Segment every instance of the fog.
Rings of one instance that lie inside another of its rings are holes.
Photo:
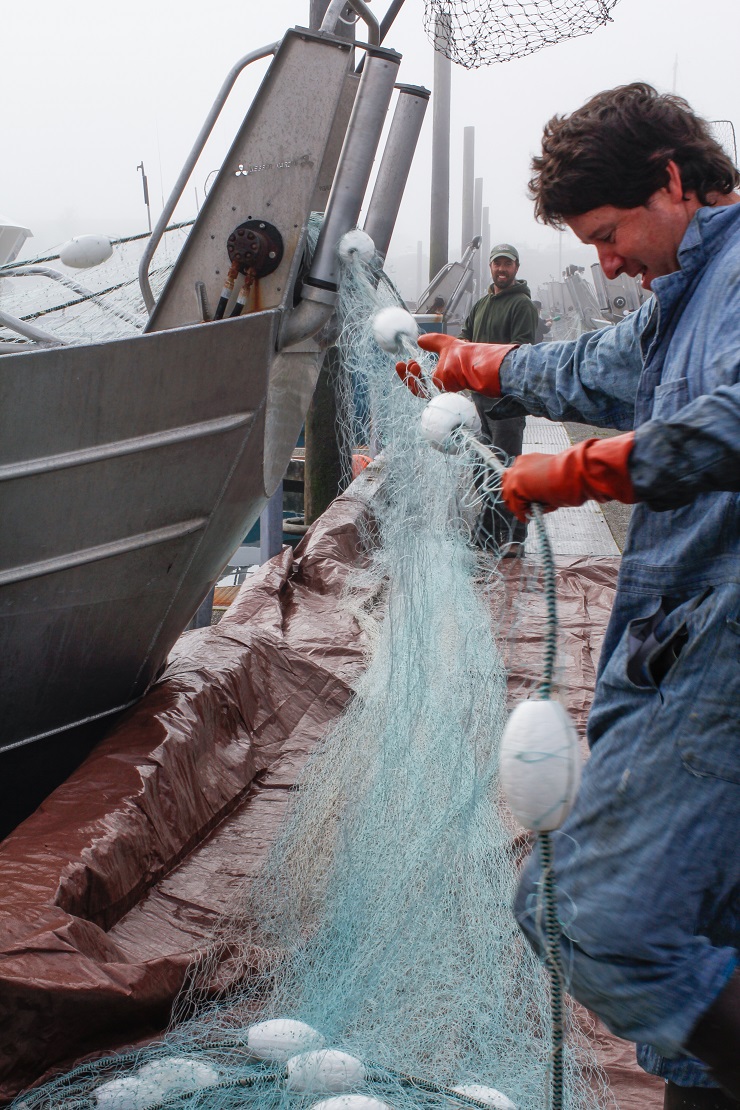
[[[147,230],[139,164],[143,162],[149,181],[153,220],[157,218],[227,71],[243,54],[279,38],[289,26],[308,23],[309,0],[250,0],[235,7],[209,9],[194,0],[127,0],[114,6],[90,0],[35,0],[34,5],[3,0],[3,54],[0,81],[3,109],[2,174],[0,178],[0,214],[33,230],[21,257],[34,257],[75,235],[92,232],[120,236]],[[476,177],[483,178],[483,203],[490,211],[492,241],[514,241],[522,256],[521,274],[534,286],[558,273],[559,264],[594,262],[594,251],[535,223],[526,190],[531,155],[537,151],[543,124],[555,113],[569,112],[598,90],[638,79],[681,94],[707,119],[740,121],[740,86],[737,81],[740,5],[737,0],[716,0],[706,18],[692,0],[619,0],[609,24],[590,35],[551,46],[531,56],[469,72],[453,65],[452,93],[450,257],[459,257],[463,127],[476,128]],[[408,297],[417,294],[417,243],[428,252],[432,114],[428,111],[389,254],[389,265]],[[177,211],[177,219],[194,216],[208,173],[218,166],[266,67],[267,61],[255,64],[240,79]],[[400,81],[432,87],[433,53],[423,29],[423,0],[407,0],[384,44],[403,53]],[[373,10],[381,19],[387,4],[373,0]]]

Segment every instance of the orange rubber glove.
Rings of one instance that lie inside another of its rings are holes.
[[[433,382],[439,389],[449,392],[471,389],[491,397],[500,398],[499,370],[504,357],[519,345],[471,343],[440,333],[426,333],[419,336],[418,343],[422,349],[438,354],[439,360],[432,377]],[[426,396],[428,392],[423,379],[420,365],[414,361],[396,363],[397,373],[415,395]]]
[[[525,521],[530,505],[534,502],[539,503],[545,512],[566,506],[577,506],[590,499],[600,502],[615,500],[630,504],[635,502],[636,498],[628,470],[628,462],[634,441],[634,432],[607,439],[591,438],[557,454],[528,453],[517,457],[512,466],[503,473],[501,486],[503,498],[510,511],[520,520]]]

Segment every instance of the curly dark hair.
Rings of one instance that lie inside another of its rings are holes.
[[[625,209],[644,205],[652,194],[669,183],[667,164],[673,160],[679,167],[684,191],[694,191],[703,206],[712,194],[729,194],[740,182],[738,170],[712,135],[708,123],[695,115],[685,100],[673,94],[660,94],[651,85],[637,82],[599,93],[571,115],[553,117],[544,129],[541,156],[533,157],[529,187],[537,218],[552,227],[562,227],[563,221],[606,204]]]

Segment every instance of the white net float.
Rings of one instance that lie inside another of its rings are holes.
[[[366,1073],[363,1063],[355,1057],[338,1050],[330,1049],[303,1053],[287,1060],[287,1085],[290,1090],[306,1092],[340,1092],[348,1090],[364,1081]]]
[[[61,247],[59,256],[62,263],[69,267],[77,269],[84,269],[96,266],[107,260],[113,254],[113,248],[109,238],[102,236],[89,234],[75,237]]]
[[[372,323],[374,337],[379,346],[388,353],[394,354],[402,350],[404,343],[415,343],[419,334],[418,326],[412,315],[407,311],[399,306],[388,306],[375,314]]]
[[[182,1057],[169,1057],[159,1060],[155,1060],[143,1066],[136,1075],[139,1080],[159,1087],[163,1094],[178,1090],[187,1091],[200,1089],[218,1083],[220,1075],[213,1067],[198,1060]]]
[[[453,1090],[494,1110],[517,1110],[516,1105],[501,1092],[494,1088],[474,1083],[455,1086]]]
[[[315,1029],[303,1022],[293,1019],[268,1019],[252,1026],[247,1031],[247,1047],[250,1055],[258,1059],[283,1063],[298,1053],[323,1048],[326,1039]]]
[[[365,262],[370,262],[375,254],[375,245],[373,239],[364,231],[358,228],[345,233],[340,240],[338,246],[338,254],[343,261],[348,262],[356,257]]]
[[[565,708],[558,702],[551,700],[528,700],[516,706],[509,718],[502,737],[500,753],[500,768],[501,784],[513,816],[526,828],[539,833],[558,828],[570,812],[580,784],[581,762],[577,733]]]
[[[443,393],[432,398],[426,406],[421,417],[422,434],[427,441],[438,450],[445,452],[453,451],[464,442],[459,432],[467,432],[475,436],[481,432],[481,421],[475,405],[470,399],[459,393]]]
[[[100,1110],[141,1110],[148,1105],[157,1100],[160,1093],[159,1089],[142,1082],[134,1077],[123,1077],[106,1083],[93,1090],[94,1104]]]

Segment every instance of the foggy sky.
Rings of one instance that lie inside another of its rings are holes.
[[[308,22],[309,0],[243,0],[242,4],[207,7],[199,0],[122,0],[116,5],[93,0],[34,0],[33,4],[1,0],[3,50],[0,73],[2,113],[0,215],[33,229],[22,256],[30,258],[80,233],[121,236],[147,230],[138,162],[145,163],[155,221],[227,71],[245,53],[281,37],[288,27]],[[459,257],[462,134],[465,125],[476,128],[476,176],[484,178],[484,205],[491,209],[492,241],[515,241],[522,254],[522,274],[537,284],[557,268],[558,233],[535,224],[526,190],[531,155],[537,150],[543,124],[552,114],[570,111],[598,90],[638,79],[681,94],[707,119],[731,119],[740,131],[740,85],[737,80],[740,9],[739,0],[719,0],[703,7],[692,0],[620,0],[613,11],[613,22],[590,35],[551,47],[531,56],[471,72],[452,66],[452,203],[450,257]],[[428,250],[432,113],[429,109],[389,255],[390,267],[408,268],[420,239]],[[262,61],[242,75],[175,217],[191,217],[208,172],[218,166],[267,65]],[[404,54],[399,80],[432,87],[433,53],[422,28],[423,0],[408,0],[384,44]],[[596,260],[567,232],[562,245],[563,264]],[[373,11],[381,19],[387,6],[385,0],[372,0]]]

